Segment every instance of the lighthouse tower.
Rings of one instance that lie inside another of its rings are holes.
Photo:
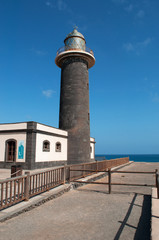
[[[92,67],[95,63],[94,52],[86,47],[86,42],[84,36],[75,29],[65,37],[67,38],[64,40],[65,46],[59,49],[55,61],[56,65],[61,68],[61,82],[60,105],[59,124],[59,128],[68,131],[68,164],[70,164],[90,162],[90,124],[89,101],[89,86],[88,69]]]

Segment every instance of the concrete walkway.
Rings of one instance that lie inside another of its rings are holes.
[[[61,197],[51,200],[40,206],[22,214],[5,222],[0,225],[0,240],[19,239],[39,239],[76,240],[80,239],[85,240],[97,240],[107,240],[120,239],[124,240],[135,239],[150,239],[151,201],[151,187],[139,187],[117,186],[112,186],[112,194],[108,194],[108,187],[105,185],[92,185],[88,184],[64,194]],[[112,174],[112,182],[126,182],[154,184],[155,181],[154,176],[148,175],[118,174]],[[135,163],[124,167],[123,170],[142,171],[152,171],[159,167],[159,163]],[[97,181],[107,181],[107,177]]]

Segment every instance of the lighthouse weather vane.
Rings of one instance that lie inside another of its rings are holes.
[[[78,29],[78,26],[74,25],[73,29],[74,27],[74,30],[76,30]]]

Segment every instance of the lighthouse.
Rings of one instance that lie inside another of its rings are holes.
[[[72,32],[67,35],[64,41],[64,47],[60,48],[57,52],[55,60],[56,65],[61,68],[61,80],[60,101],[59,124],[60,129],[68,131],[68,164],[74,164],[90,162],[91,161],[90,154],[91,149],[90,146],[90,123],[89,100],[89,83],[88,70],[95,64],[95,60],[94,55],[92,50],[86,47],[86,41],[83,35],[75,28]]]

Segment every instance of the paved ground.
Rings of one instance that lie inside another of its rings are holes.
[[[142,240],[150,239],[151,198],[150,196],[151,192],[151,187],[139,187],[117,186],[112,186],[112,194],[108,194],[107,186],[103,185],[86,185],[67,193],[56,199],[50,201],[28,212],[22,214],[1,224],[0,227],[0,240],[38,239],[77,240],[97,240],[112,240],[123,239],[121,240],[138,239]],[[122,174],[113,174],[112,178],[112,182],[131,182],[153,184],[155,181],[154,177],[146,175],[141,176],[130,174],[129,175],[121,173]],[[159,169],[159,163],[134,163],[122,169],[125,170],[151,171],[157,168]],[[106,177],[103,179],[97,181],[107,181]]]

